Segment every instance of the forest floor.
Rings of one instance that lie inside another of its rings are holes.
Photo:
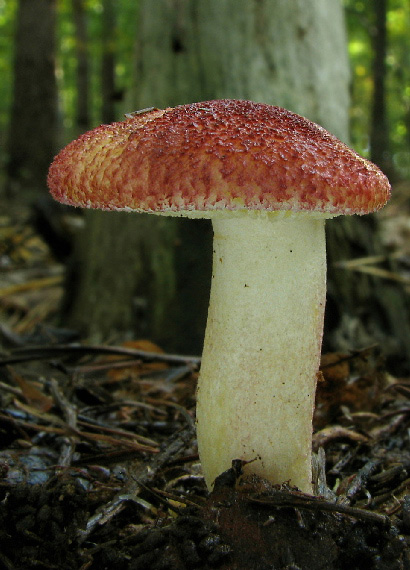
[[[202,477],[195,440],[195,389],[200,359],[167,354],[147,339],[113,345],[92,345],[55,322],[63,292],[64,268],[53,256],[25,213],[7,211],[0,218],[0,569],[125,570],[233,569],[254,570],[410,569],[410,379],[392,377],[385,368],[381,349],[375,345],[349,353],[323,355],[314,424],[315,495],[306,495],[288,485],[274,486],[253,476],[244,477],[240,460],[219,477],[210,495]]]

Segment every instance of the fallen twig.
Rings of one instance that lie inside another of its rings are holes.
[[[51,383],[51,388],[54,399],[62,411],[65,417],[65,420],[72,430],[77,431],[77,412],[75,407],[63,394],[56,380],[52,378]],[[76,445],[76,438],[69,436],[65,438],[61,448],[59,460],[59,465],[66,467],[70,466],[72,461]]]
[[[385,526],[390,526],[391,524],[389,517],[384,515],[338,503],[326,501],[323,498],[305,494],[298,491],[286,490],[279,489],[271,492],[269,496],[257,497],[251,497],[249,500],[254,503],[271,507],[292,507],[302,509],[327,511],[344,514],[356,518]]]
[[[0,359],[0,366],[19,363],[32,360],[41,360],[69,355],[81,356],[89,354],[120,355],[141,359],[143,361],[157,362],[176,363],[180,364],[188,362],[195,366],[199,365],[201,358],[195,356],[166,354],[123,347],[96,345],[68,344],[66,345],[44,346],[16,348],[12,351],[10,355]]]
[[[34,431],[52,433],[60,435],[74,435],[84,439],[108,444],[114,446],[115,448],[122,447],[134,451],[153,453],[158,453],[158,448],[139,443],[136,441],[130,441],[127,439],[123,439],[112,437],[102,434],[92,433],[74,429],[61,421],[59,426],[53,425],[49,426],[42,424],[38,424],[15,418],[3,413],[0,413],[0,419],[20,427]],[[136,434],[135,439],[139,438]]]

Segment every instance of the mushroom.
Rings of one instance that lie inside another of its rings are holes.
[[[163,109],[149,109],[129,115],[125,121],[99,127],[83,135],[60,152],[50,167],[48,181],[53,197],[66,204],[109,210],[121,210],[212,219],[214,234],[213,272],[209,309],[197,395],[197,430],[200,459],[207,484],[210,489],[216,477],[230,466],[233,458],[247,461],[246,469],[276,483],[287,481],[306,492],[312,492],[311,452],[312,418],[321,347],[326,285],[325,219],[344,214],[365,214],[381,208],[390,196],[389,181],[376,166],[359,156],[327,131],[306,119],[282,108],[240,100],[216,100]]]

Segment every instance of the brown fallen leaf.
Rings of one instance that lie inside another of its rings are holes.
[[[26,380],[20,375],[13,370],[9,368],[9,371],[12,377],[15,382],[19,387],[24,398],[27,403],[34,408],[42,412],[47,412],[53,407],[54,403],[52,397],[46,395],[40,390],[35,386],[33,382]]]

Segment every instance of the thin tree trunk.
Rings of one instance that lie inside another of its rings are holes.
[[[113,0],[103,0],[102,25],[102,67],[101,71],[102,113],[102,119],[103,123],[109,123],[115,120],[115,29],[115,13]]]
[[[7,170],[7,190],[11,198],[20,187],[27,191],[46,190],[46,177],[48,168],[56,149],[57,89],[55,75],[55,0],[19,0],[15,37],[14,79],[12,104],[7,146],[8,155]]]
[[[72,6],[75,31],[76,53],[77,62],[76,75],[76,85],[77,89],[76,98],[76,124],[80,132],[85,130],[90,125],[89,100],[89,71],[88,48],[87,14],[84,0],[72,0]]]
[[[386,65],[387,41],[387,0],[373,0],[374,19],[374,23],[372,39],[373,51],[373,91],[371,115],[370,145],[372,161],[379,165],[386,173],[390,173],[391,169],[391,162],[389,156],[389,142],[388,126],[386,104],[386,88],[385,83],[387,70]]]

